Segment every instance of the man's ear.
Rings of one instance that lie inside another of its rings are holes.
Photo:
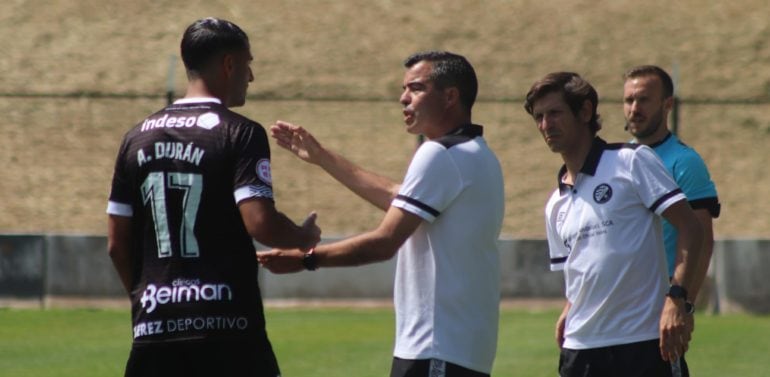
[[[230,78],[233,73],[235,69],[235,63],[234,56],[231,54],[225,53],[227,54],[223,54],[222,58],[222,72],[225,78]]]
[[[446,107],[448,108],[458,104],[460,100],[459,95],[460,97],[459,89],[456,87],[449,87],[444,90],[444,94],[446,103]]]
[[[591,101],[589,100],[585,100],[582,106],[578,115],[579,115],[579,119],[584,123],[589,123],[591,120],[593,113],[593,105]]]
[[[667,114],[668,113],[673,109],[675,99],[673,95],[664,100],[663,104],[664,110]]]

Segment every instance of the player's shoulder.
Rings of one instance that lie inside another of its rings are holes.
[[[216,107],[212,107],[212,112],[216,113],[220,118],[221,123],[226,126],[235,127],[256,127],[263,128],[261,124],[256,121],[251,119],[246,116],[221,105]]]

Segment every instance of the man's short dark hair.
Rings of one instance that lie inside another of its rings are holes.
[[[214,18],[205,18],[196,21],[186,29],[181,42],[181,57],[188,72],[199,72],[203,69],[215,58],[223,54],[247,50],[250,48],[248,37],[242,29],[233,23],[225,20]]]
[[[589,124],[590,131],[595,135],[601,127],[601,121],[600,116],[597,112],[598,102],[598,94],[591,84],[586,81],[576,73],[570,72],[555,72],[547,75],[534,83],[527,94],[524,106],[527,112],[532,116],[534,103],[549,94],[555,92],[562,93],[564,100],[570,108],[572,113],[577,116],[583,106],[585,101],[589,101],[592,105],[592,114]]]
[[[429,78],[435,84],[438,89],[444,89],[450,87],[455,87],[459,90],[460,100],[461,104],[470,112],[475,102],[478,90],[478,84],[475,70],[466,58],[460,55],[445,51],[426,51],[416,53],[408,57],[404,62],[405,68],[410,68],[420,62],[425,61],[432,63],[432,72]]]
[[[657,76],[661,81],[663,88],[663,99],[674,96],[674,86],[673,81],[669,74],[666,71],[659,67],[654,65],[640,65],[642,66],[637,66],[630,69],[623,75],[624,81],[634,78],[637,78],[642,76],[653,75]]]

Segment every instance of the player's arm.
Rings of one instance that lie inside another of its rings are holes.
[[[131,240],[132,218],[128,217],[113,215],[108,215],[108,253],[118,274],[125,291],[130,294],[133,284],[132,277],[133,275],[131,257]]]
[[[682,261],[677,264],[671,284],[680,286],[688,291],[700,289],[697,285],[705,274],[702,247],[704,237],[702,227],[686,200],[680,200],[666,209],[662,214],[678,231],[678,243],[679,247],[677,259]],[[687,351],[693,328],[693,319],[685,312],[685,300],[666,296],[660,322],[660,347],[662,359],[669,361],[675,360]]]
[[[318,165],[334,178],[356,194],[382,210],[387,211],[391,202],[398,192],[400,184],[392,180],[362,168],[340,155],[323,147],[308,131],[301,127],[282,121],[277,121],[270,129],[271,134],[276,140],[278,145],[290,151],[303,160],[312,164]]]
[[[237,204],[247,231],[252,238],[264,245],[275,248],[295,248],[307,250],[316,245],[320,240],[321,229],[315,224],[316,215],[312,214],[304,221],[302,225],[298,225],[276,209],[274,203],[266,198],[255,197],[242,200]]]
[[[314,251],[315,263],[320,267],[349,266],[355,266],[388,260],[394,256],[400,247],[417,228],[423,220],[418,216],[397,207],[390,207],[380,225],[374,230],[334,243],[317,246]],[[302,262],[305,255],[301,250],[293,249],[291,250],[274,250],[267,252],[258,252],[258,260],[274,273],[284,273],[297,272],[305,269]]]

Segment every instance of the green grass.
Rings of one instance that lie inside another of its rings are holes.
[[[32,377],[41,376],[120,376],[130,347],[129,316],[127,312],[111,310],[23,310],[1,309],[0,314],[0,375]],[[268,330],[285,377],[306,376],[386,376],[390,366],[393,337],[393,314],[391,309],[271,309],[267,311]],[[742,315],[718,316],[698,315],[696,333],[688,358],[693,376],[701,377],[742,376],[765,376],[770,367],[767,351],[770,347],[770,317]],[[553,324],[558,312],[550,311],[535,313],[507,309],[502,311],[498,352],[493,376],[555,376],[558,353],[552,338]]]

